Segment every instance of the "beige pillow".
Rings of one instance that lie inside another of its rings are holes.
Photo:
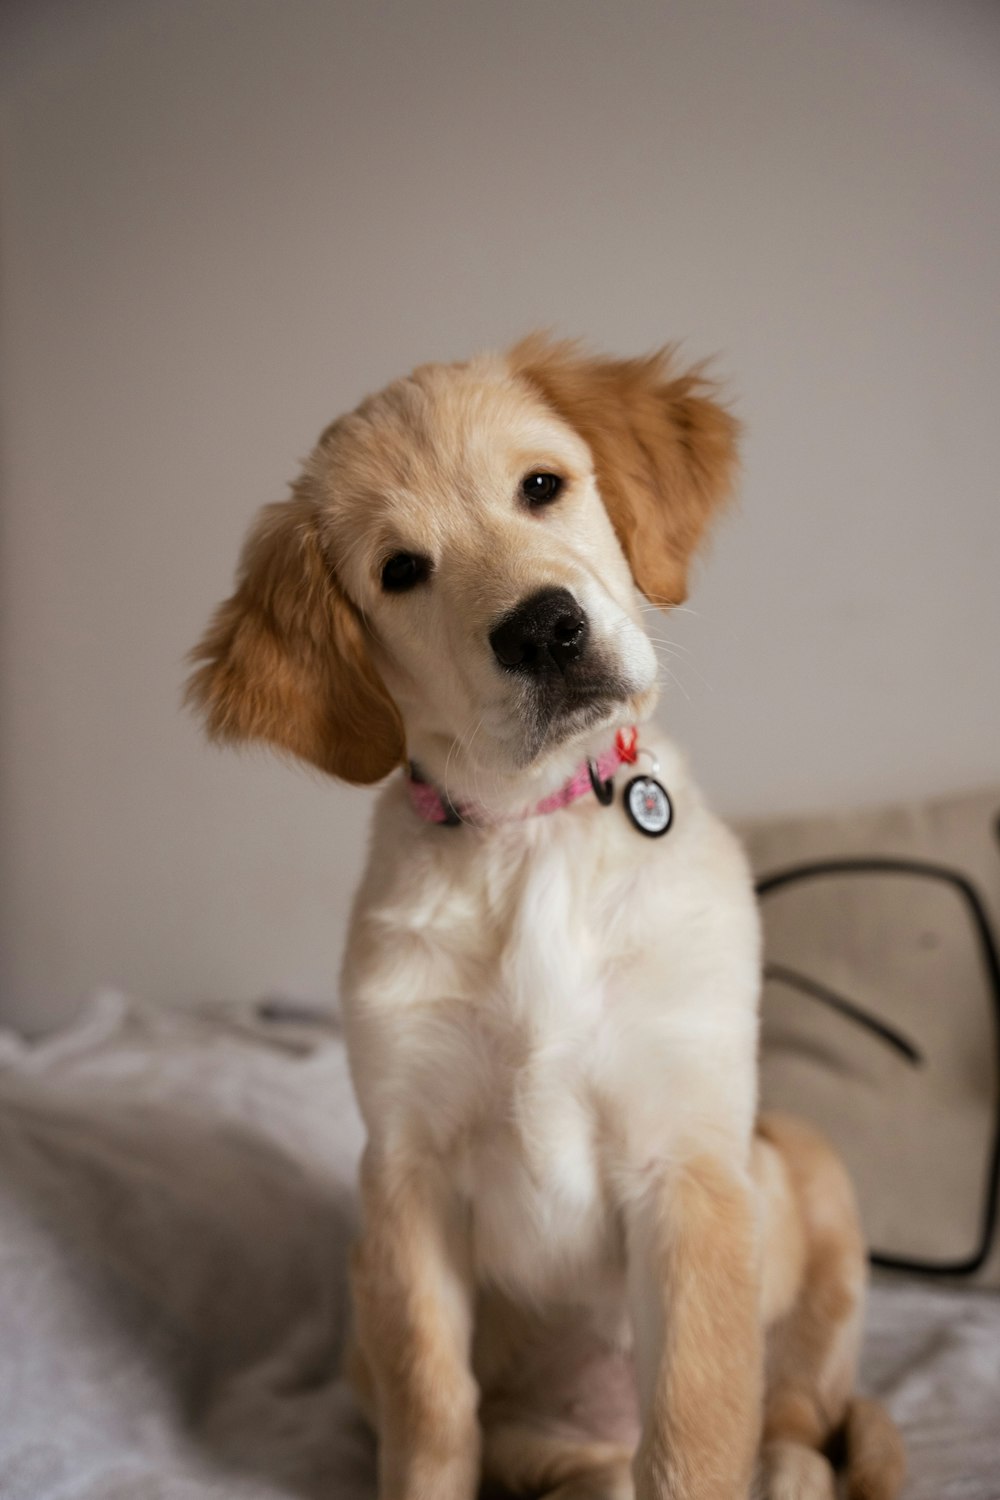
[[[875,1262],[1000,1286],[1000,1238],[996,1231],[1000,1146],[1000,973],[996,936],[1000,929],[1000,790],[846,816],[759,823],[741,829],[757,874],[765,929],[765,980],[762,1038],[762,1102],[798,1112],[819,1124],[839,1146],[853,1174]]]

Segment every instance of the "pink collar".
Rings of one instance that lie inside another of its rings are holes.
[[[407,777],[407,788],[411,804],[419,817],[428,822],[449,825],[468,823],[484,826],[503,821],[519,821],[525,818],[551,813],[567,806],[592,791],[603,801],[599,790],[612,780],[621,765],[636,763],[638,730],[633,726],[628,731],[618,730],[613,746],[594,761],[583,761],[574,774],[561,788],[539,801],[534,807],[512,819],[493,818],[473,806],[458,809],[432,784],[421,779],[412,764]]]

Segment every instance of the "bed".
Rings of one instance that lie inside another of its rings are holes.
[[[353,1180],[361,1136],[335,1022],[271,1006],[261,1015],[152,1011],[111,993],[98,996],[72,1028],[37,1045],[0,1033],[0,1493],[8,1500],[367,1500],[374,1495],[372,1445],[336,1372],[345,1319],[345,1261],[354,1215]],[[907,1500],[997,1500],[1000,1495],[1000,1296],[894,1276],[872,1288],[862,1385],[886,1400],[905,1433],[910,1461]]]

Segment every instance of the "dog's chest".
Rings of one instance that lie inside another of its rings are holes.
[[[756,932],[743,863],[708,827],[695,844],[716,843],[698,863],[685,850],[689,817],[670,841],[646,841],[608,811],[595,808],[591,818],[547,820],[490,841],[434,844],[416,879],[411,866],[376,866],[353,940],[345,993],[355,1087],[371,1132],[437,1163],[466,1206],[479,1278],[531,1296],[583,1293],[622,1267],[621,1212],[641,1186],[649,1163],[710,1130],[742,1139],[752,1114],[756,976]]]
[[[566,879],[553,880],[540,861],[520,890],[499,956],[494,983],[469,1018],[488,1060],[483,1087],[470,1112],[467,1128],[454,1139],[456,1180],[471,1209],[474,1252],[481,1275],[522,1292],[543,1294],[606,1273],[617,1257],[608,1177],[610,1162],[602,1102],[601,1060],[606,1056],[613,991],[602,962],[602,934],[597,919],[584,920],[588,904]]]
[[[609,1239],[608,1165],[602,1142],[595,1081],[588,1073],[586,1051],[567,1036],[535,1036],[529,1040],[509,1038],[509,1060],[494,1069],[490,1087],[468,1128],[455,1141],[455,1179],[471,1210],[474,1254],[482,1276],[521,1291],[550,1292],[569,1276],[591,1276],[609,1263],[616,1249]]]

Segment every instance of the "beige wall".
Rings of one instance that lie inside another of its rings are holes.
[[[4,455],[2,740],[5,1015],[31,1027],[61,1015],[97,983],[115,982],[153,1000],[331,995],[350,892],[359,871],[369,799],[266,759],[210,752],[177,707],[183,655],[229,582],[241,533],[256,506],[278,496],[323,422],[417,360],[460,355],[544,323],[626,353],[682,334],[692,357],[718,350],[747,424],[745,506],[720,537],[691,604],[663,630],[683,647],[665,709],[721,806],[741,814],[966,788],[997,777],[1000,736],[997,437],[1000,390],[1000,12],[995,5],[789,0],[637,4],[594,0],[337,4],[325,0],[39,0],[4,7],[3,334]]]

